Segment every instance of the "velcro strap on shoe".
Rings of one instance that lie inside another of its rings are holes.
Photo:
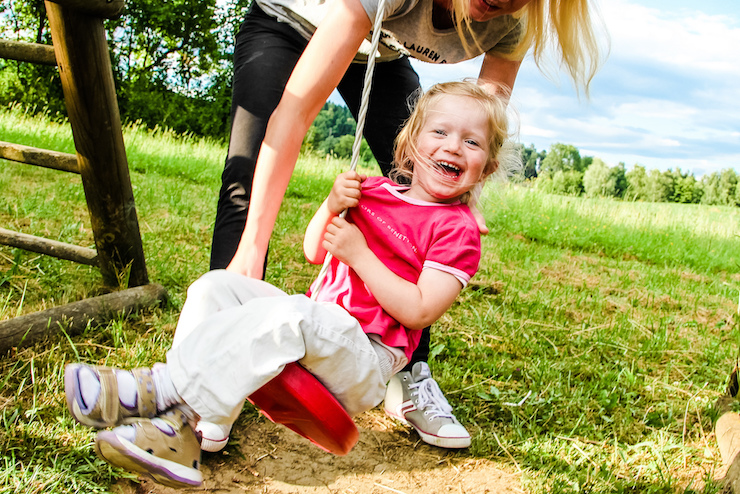
[[[136,368],[131,371],[136,381],[137,391],[137,401],[138,415],[141,417],[151,417],[155,416],[157,411],[156,402],[156,391],[151,369],[149,368]]]
[[[96,366],[95,369],[98,375],[100,385],[100,389],[97,402],[100,404],[99,410],[100,420],[107,423],[116,423],[119,415],[119,411],[120,403],[118,397],[118,384],[114,369],[109,367]],[[108,397],[116,397],[113,399],[105,399]]]

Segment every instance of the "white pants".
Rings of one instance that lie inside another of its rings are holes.
[[[376,406],[384,397],[386,383],[392,374],[391,361],[381,352],[377,352],[355,318],[338,305],[317,303],[302,295],[290,295],[267,283],[222,270],[206,273],[190,286],[178,323],[172,348],[167,355],[168,370],[177,391],[187,404],[206,421],[218,424],[231,424],[238,417],[246,398],[280,373],[287,363],[298,361],[321,381],[352,416]]]

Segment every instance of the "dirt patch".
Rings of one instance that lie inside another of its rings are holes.
[[[360,431],[359,442],[347,456],[339,457],[326,453],[291,431],[261,418],[256,418],[239,427],[232,436],[238,438],[238,446],[230,445],[225,453],[204,454],[202,469],[205,481],[201,489],[171,489],[149,481],[136,482],[122,481],[112,490],[127,494],[171,494],[190,492],[301,494],[327,493],[380,494],[433,494],[440,493],[493,494],[522,493],[520,475],[510,466],[486,459],[474,458],[464,451],[455,452],[433,447],[421,442],[415,433],[395,423],[378,410],[373,410],[355,419]]]

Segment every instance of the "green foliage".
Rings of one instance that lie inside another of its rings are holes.
[[[168,128],[178,133],[210,137],[226,140],[230,127],[229,113],[231,94],[230,83],[223,81],[218,85],[211,86],[207,98],[195,98],[170,90],[165,84],[148,80],[143,77],[123,85],[119,91],[119,105],[122,121],[129,123],[134,122],[152,129],[159,128]]]
[[[625,199],[630,200],[645,200],[647,197],[647,172],[644,166],[639,165],[635,165],[631,170],[626,173],[626,177],[628,184],[625,194]]]
[[[585,194],[590,197],[621,197],[624,193],[624,185],[626,182],[624,164],[614,167],[608,167],[601,159],[595,158],[586,170],[583,177],[583,185]]]
[[[117,19],[109,21],[107,26],[114,63],[120,82],[134,82],[142,78],[152,82],[163,82],[183,92],[193,91],[193,84],[198,85],[198,79],[210,73],[220,57],[216,34],[217,20],[214,15],[216,0],[174,0],[167,2],[158,2],[150,0],[128,0],[125,5],[125,13]]]
[[[535,185],[538,190],[549,193],[573,196],[580,196],[583,192],[583,180],[584,174],[575,170],[559,170],[551,174],[549,172],[541,175],[538,179]]]
[[[308,130],[303,142],[303,149],[305,153],[321,156],[331,156],[342,159],[350,159],[352,155],[352,150],[356,128],[356,124],[348,108],[328,101],[323,107]],[[374,162],[374,158],[364,137],[361,142],[359,158],[361,162],[366,164]]]
[[[216,0],[179,0],[167,2],[156,2],[149,0],[126,1],[124,14],[119,18],[106,21],[113,71],[119,98],[119,107],[123,121],[143,123],[151,128],[168,127],[180,132],[224,139],[227,134],[231,92],[231,54],[235,30],[249,2],[245,0],[233,0],[216,4]],[[0,60],[0,105],[20,104],[31,111],[62,115],[66,113],[59,78],[55,68]],[[9,4],[0,3],[0,31],[17,40],[51,43],[43,0],[18,0]]]
[[[675,171],[669,170],[665,173],[673,180],[672,194],[669,198],[669,202],[688,204],[696,204],[700,202],[703,192],[701,185],[691,173],[682,173],[678,167]]]
[[[545,158],[547,153],[544,151],[538,152],[533,143],[528,147],[524,147],[524,145],[520,144],[520,152],[523,165],[523,174],[525,179],[535,179],[538,175],[538,169],[540,164]]]
[[[66,115],[66,111],[60,79],[56,68],[0,59],[0,106],[5,107],[21,104],[34,113],[45,113],[49,115],[60,115],[61,119]]]
[[[572,171],[583,172],[585,168],[579,152],[575,146],[558,143],[553,143],[541,163],[540,172],[554,174],[559,171],[567,172]]]
[[[732,169],[726,169],[719,172],[715,172],[707,176],[702,177],[703,195],[700,203],[711,205],[723,205],[736,206],[740,204],[737,200],[737,191],[736,193],[738,178],[736,172]]]
[[[667,176],[657,169],[653,169],[648,172],[645,193],[645,199],[650,202],[666,202],[673,194],[673,182],[670,176]]]

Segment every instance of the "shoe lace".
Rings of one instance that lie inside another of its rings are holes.
[[[443,417],[453,418],[452,409],[435,380],[431,378],[427,378],[420,382],[409,385],[409,389],[417,389],[418,401],[417,406],[432,418]]]

